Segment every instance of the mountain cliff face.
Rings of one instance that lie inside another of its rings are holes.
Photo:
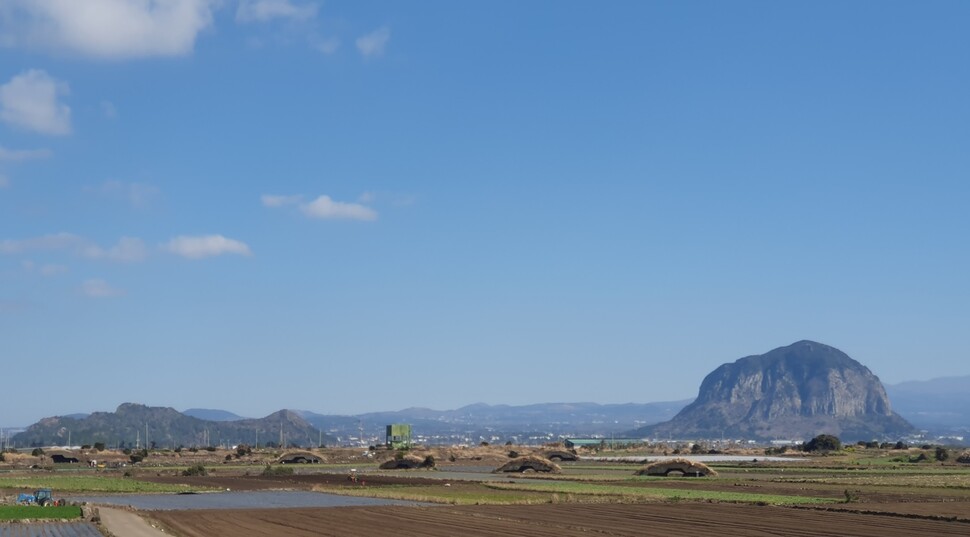
[[[836,348],[810,341],[800,341],[789,346],[776,349],[762,355],[749,356],[719,367],[703,380],[697,399],[670,421],[634,431],[635,435],[665,438],[713,438],[806,439],[822,433],[834,434],[846,440],[895,438],[912,432],[913,427],[893,412],[885,390],[878,378],[867,368]]]

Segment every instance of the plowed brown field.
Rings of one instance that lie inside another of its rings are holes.
[[[597,536],[697,536],[724,535],[814,537],[825,535],[880,537],[931,535],[937,537],[970,535],[970,523],[856,513],[765,506],[707,503],[678,504],[550,504],[529,506],[389,507],[158,512],[150,515],[182,537],[212,537],[245,535],[251,537],[308,537],[317,536],[366,537],[389,534],[432,537],[475,537],[498,536],[543,537]]]

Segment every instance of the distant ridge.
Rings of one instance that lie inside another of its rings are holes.
[[[912,426],[892,411],[886,392],[879,380],[870,370],[834,347],[806,340],[759,355],[745,357],[717,368],[703,380],[697,399],[669,421],[635,430],[631,435],[659,438],[707,438],[806,439],[822,433],[833,434],[849,440],[893,439],[915,432]]]
[[[940,434],[958,433],[963,434],[970,431],[970,375],[964,376],[938,378],[924,381],[911,381],[885,387],[896,411],[916,426]]]
[[[234,421],[241,420],[246,418],[225,410],[193,408],[182,412],[184,415],[208,421]]]

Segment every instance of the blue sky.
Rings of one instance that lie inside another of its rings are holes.
[[[807,338],[839,347],[889,383],[968,373],[970,171],[970,6],[963,2],[315,2],[296,0],[7,0],[0,8],[0,350],[4,363],[2,425],[23,425],[47,415],[113,409],[120,403],[219,408],[257,417],[285,407],[346,414],[412,406],[452,408],[475,402],[520,404],[555,401],[646,402],[693,397],[703,377],[720,364]]]

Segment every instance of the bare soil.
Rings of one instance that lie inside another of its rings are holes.
[[[872,514],[764,506],[706,503],[683,504],[554,504],[523,506],[397,507],[205,511],[177,511],[152,513],[154,518],[181,537],[212,537],[245,535],[255,537],[301,537],[322,536],[361,537],[389,534],[434,537],[450,537],[460,532],[463,537],[516,536],[530,537],[649,536],[771,535],[801,537],[828,535],[871,537],[899,537],[915,535],[964,536],[970,534],[970,523]]]

